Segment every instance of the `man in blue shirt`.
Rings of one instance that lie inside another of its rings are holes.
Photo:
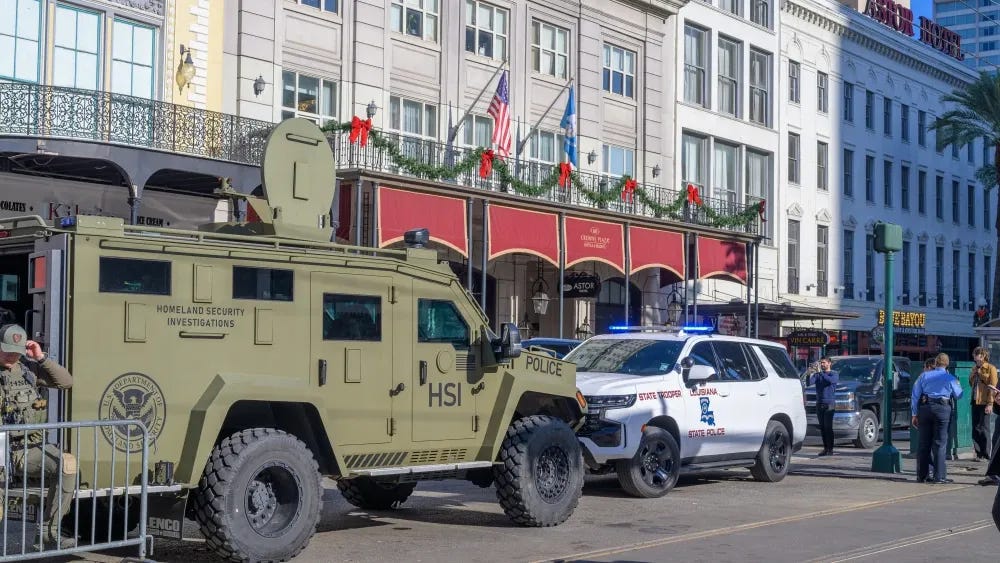
[[[834,438],[833,427],[833,417],[835,409],[835,391],[840,376],[837,372],[831,370],[832,362],[829,357],[825,357],[820,360],[819,365],[820,370],[812,375],[809,382],[815,385],[816,397],[816,411],[824,448],[819,456],[833,455]]]
[[[948,355],[941,352],[935,359],[936,368],[920,375],[913,387],[911,398],[911,422],[919,431],[919,442],[917,468],[917,481],[931,483],[947,483],[952,481],[946,478],[946,469],[945,465],[948,435],[948,427],[955,400],[962,397],[963,391],[957,379],[946,371],[950,361]],[[930,463],[935,467],[933,476],[928,475]]]

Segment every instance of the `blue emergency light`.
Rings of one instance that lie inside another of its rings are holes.
[[[60,227],[65,228],[72,227],[76,225],[76,216],[68,216],[60,218]]]
[[[712,326],[685,326],[681,328],[681,331],[690,334],[710,334],[716,332],[716,328]]]

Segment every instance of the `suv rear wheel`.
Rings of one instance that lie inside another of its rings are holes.
[[[755,465],[751,469],[751,474],[757,481],[772,482],[781,481],[787,473],[791,459],[791,439],[788,431],[784,424],[775,420],[770,420],[766,428],[765,439],[758,453]]]
[[[662,497],[674,488],[678,480],[680,468],[680,457],[679,446],[671,434],[662,428],[650,426],[645,429],[637,453],[630,459],[616,461],[616,471],[622,490],[633,496],[647,498]]]
[[[536,415],[517,419],[508,429],[500,450],[498,464],[494,466],[494,478],[498,500],[506,515],[518,525],[533,527],[545,527],[557,525],[565,521],[575,509],[581,496],[584,478],[582,450],[573,430],[562,420],[549,416]]]
[[[858,433],[858,437],[852,441],[856,448],[869,449],[874,447],[878,441],[879,435],[879,422],[876,414],[872,411],[864,408],[860,413],[860,417]]]

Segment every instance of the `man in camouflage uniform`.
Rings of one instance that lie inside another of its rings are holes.
[[[39,397],[37,386],[64,389],[72,387],[72,374],[44,353],[38,343],[29,340],[23,328],[14,324],[8,324],[0,327],[0,426],[44,422],[45,401]],[[44,472],[48,493],[45,502],[45,516],[48,523],[45,541],[47,545],[65,548],[75,546],[75,538],[59,537],[59,523],[71,507],[77,472],[76,458],[51,444],[45,444],[42,431],[29,432],[6,432],[10,454],[11,478],[25,475],[30,479],[39,480]],[[62,472],[61,503],[57,495],[60,488],[59,477]]]

